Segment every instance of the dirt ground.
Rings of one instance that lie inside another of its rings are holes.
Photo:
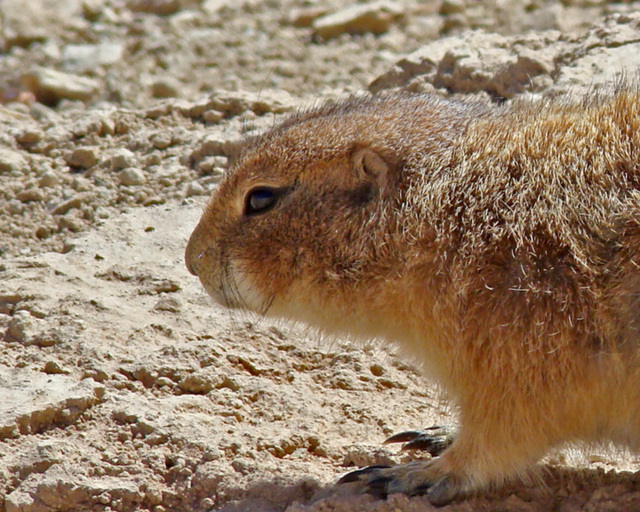
[[[232,314],[214,305],[182,263],[185,244],[207,199],[241,147],[243,137],[267,127],[291,110],[336,98],[399,87],[448,95],[476,94],[496,103],[522,95],[583,95],[639,75],[640,62],[640,2],[514,0],[421,2],[406,0],[360,3],[326,0],[2,0],[0,10],[0,509],[9,512],[93,511],[388,512],[431,510],[426,498],[394,495],[384,502],[332,486],[338,477],[357,466],[405,461],[413,456],[380,443],[397,431],[455,422],[455,410],[410,361],[375,340],[363,346],[341,339],[328,339],[301,326],[272,323],[246,314]],[[441,510],[560,511],[616,511],[640,509],[640,457],[605,447],[567,447],[544,460],[539,483],[519,483],[457,502]]]

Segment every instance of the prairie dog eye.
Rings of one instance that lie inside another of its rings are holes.
[[[258,187],[251,190],[246,197],[244,215],[255,215],[264,213],[271,209],[275,205],[279,195],[278,190],[266,187]]]

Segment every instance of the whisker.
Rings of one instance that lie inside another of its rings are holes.
[[[220,289],[227,303],[233,303],[239,294],[234,288],[234,281],[233,281],[229,271],[229,266],[227,261],[223,254],[220,254],[219,265],[221,270],[220,274]],[[233,308],[227,308],[228,313],[231,325],[234,330],[239,328],[242,319],[238,319],[237,311]]]

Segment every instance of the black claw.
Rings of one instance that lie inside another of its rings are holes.
[[[386,465],[372,465],[364,468],[353,471],[348,473],[342,477],[337,481],[337,485],[355,482],[359,480],[362,475],[365,475],[381,469],[386,469],[392,466]]]
[[[407,443],[402,447],[402,451],[411,450],[417,450],[429,452],[433,456],[439,456],[452,442],[454,437],[448,427],[438,425],[426,428],[422,430],[401,432],[390,437],[383,444],[400,443]]]
[[[400,443],[408,442],[412,441],[421,436],[424,435],[424,431],[404,431],[391,436],[385,440],[383,444]]]
[[[449,446],[451,442],[445,439],[436,437],[422,436],[409,442],[402,447],[402,451],[415,450],[425,451],[429,453],[434,457],[439,455]]]

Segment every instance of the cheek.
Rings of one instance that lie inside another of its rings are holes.
[[[285,245],[276,237],[259,238],[246,246],[246,250],[241,254],[236,255],[233,266],[238,274],[243,276],[245,282],[253,289],[252,293],[261,295],[266,298],[271,298],[285,295],[292,281],[299,277],[299,267],[296,256],[297,250],[292,248],[289,244]]]

